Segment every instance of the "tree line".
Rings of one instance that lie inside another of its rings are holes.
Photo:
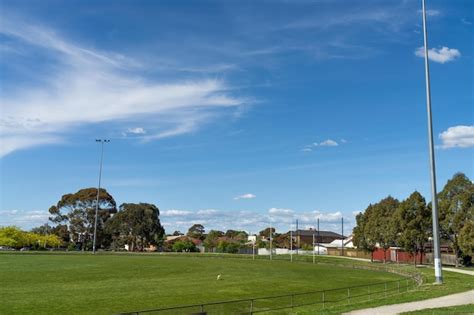
[[[115,200],[105,189],[99,189],[96,243],[96,248],[119,250],[127,246],[130,251],[142,251],[153,245],[158,246],[162,240],[164,230],[159,219],[159,209],[155,205],[147,203],[124,203],[117,207]],[[50,215],[49,220],[55,225],[50,232],[59,236],[64,246],[71,250],[92,250],[96,207],[97,203],[97,188],[86,188],[74,193],[63,195],[56,205],[51,206],[49,210]]]
[[[417,253],[423,253],[432,236],[432,203],[427,204],[425,199],[419,192],[415,191],[406,199],[401,201],[389,196],[374,204],[370,204],[363,213],[359,213],[356,217],[356,225],[353,231],[353,240],[355,245],[372,254],[377,247],[384,249],[385,257],[387,250],[392,246],[397,246],[412,254],[415,262]],[[447,182],[442,191],[438,193],[439,220],[441,244],[449,246],[456,256],[456,263],[462,258],[465,264],[470,263],[474,253],[474,184],[465,174],[457,173]]]

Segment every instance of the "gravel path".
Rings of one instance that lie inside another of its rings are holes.
[[[474,299],[474,290],[465,292],[436,298],[419,301],[414,302],[390,305],[385,306],[354,311],[343,314],[350,315],[362,315],[366,314],[375,315],[382,315],[397,314],[405,312],[427,309],[453,306],[469,304],[473,303]]]

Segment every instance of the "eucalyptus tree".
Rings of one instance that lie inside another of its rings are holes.
[[[80,244],[83,251],[92,246],[92,237],[94,228],[95,210],[97,199],[97,188],[85,188],[73,193],[63,195],[56,205],[51,206],[49,210],[50,215],[49,220],[59,226],[63,225],[66,226],[72,242],[76,244]],[[104,237],[104,223],[117,211],[115,199],[104,189],[99,189],[99,204],[97,228],[97,244],[101,244]]]
[[[455,263],[457,263],[462,252],[459,242],[459,238],[461,231],[467,222],[472,222],[474,219],[474,185],[468,177],[461,173],[457,173],[450,179],[439,194],[438,197],[438,201],[440,213],[440,219],[441,237],[451,242],[453,251],[455,252],[457,258]]]
[[[130,251],[138,250],[142,251],[148,248],[152,245],[157,247],[161,243],[164,231],[159,218],[159,209],[154,204],[144,203],[123,203],[119,208],[119,212],[112,217],[106,224],[106,231],[112,236],[112,247],[117,248],[127,244]]]
[[[398,245],[408,252],[412,253],[414,257],[414,262],[416,265],[416,255],[419,251],[421,254],[424,250],[424,246],[431,234],[431,211],[427,206],[425,199],[419,192],[415,191],[405,200],[401,202],[393,218],[393,222],[397,232],[396,239]]]

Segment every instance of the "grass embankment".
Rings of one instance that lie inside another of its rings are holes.
[[[229,256],[161,255],[149,254],[141,255],[111,254],[100,254],[96,255],[67,253],[63,254],[49,253],[1,253],[0,258],[0,314],[23,313],[43,313],[56,314],[85,313],[106,314],[176,305],[200,303],[285,294],[376,283],[401,279],[398,275],[367,270],[350,269],[329,264],[292,263],[286,260],[244,259],[238,256]],[[216,280],[218,273],[222,278],[221,282]],[[322,258],[328,263],[332,259]]]

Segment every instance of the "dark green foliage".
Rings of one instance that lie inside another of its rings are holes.
[[[194,238],[201,239],[199,240],[204,240],[204,236],[205,230],[203,225],[199,224],[194,224],[194,225],[190,227],[188,231],[187,236]]]
[[[142,203],[137,204],[131,203],[125,203],[119,206],[119,212],[112,217],[106,224],[106,230],[111,236],[112,248],[116,249],[123,248],[123,244],[127,244],[130,251],[143,251],[151,245],[158,246],[161,242],[164,231],[159,219],[159,210],[154,204]]]
[[[83,250],[90,248],[92,245],[92,238],[94,227],[96,203],[97,203],[97,188],[82,189],[75,193],[63,195],[56,205],[50,207],[49,212],[51,214],[50,219],[53,223],[66,226],[71,237],[71,241],[77,244],[81,244]],[[117,211],[115,201],[111,195],[104,189],[100,189],[99,194],[99,205],[97,227],[97,243],[99,248],[105,238],[104,231],[104,223]],[[59,236],[65,240],[64,234]]]
[[[452,244],[453,249],[457,256],[461,256],[461,250],[459,242],[460,233],[466,223],[474,221],[474,185],[468,177],[461,173],[457,173],[447,183],[442,191],[438,195],[438,203],[440,216],[439,221],[441,229],[441,235],[444,239],[449,240]]]
[[[173,244],[172,249],[175,252],[197,252],[198,250],[195,245],[192,241],[188,239],[183,239],[185,240],[178,240]]]
[[[424,244],[428,241],[428,237],[431,235],[432,223],[431,210],[427,207],[426,202],[422,195],[418,192],[414,192],[405,200],[401,203],[394,217],[394,223],[395,227],[398,232],[397,237],[397,242],[399,246],[403,247],[406,251],[416,255],[417,252],[422,252],[424,248]]]

